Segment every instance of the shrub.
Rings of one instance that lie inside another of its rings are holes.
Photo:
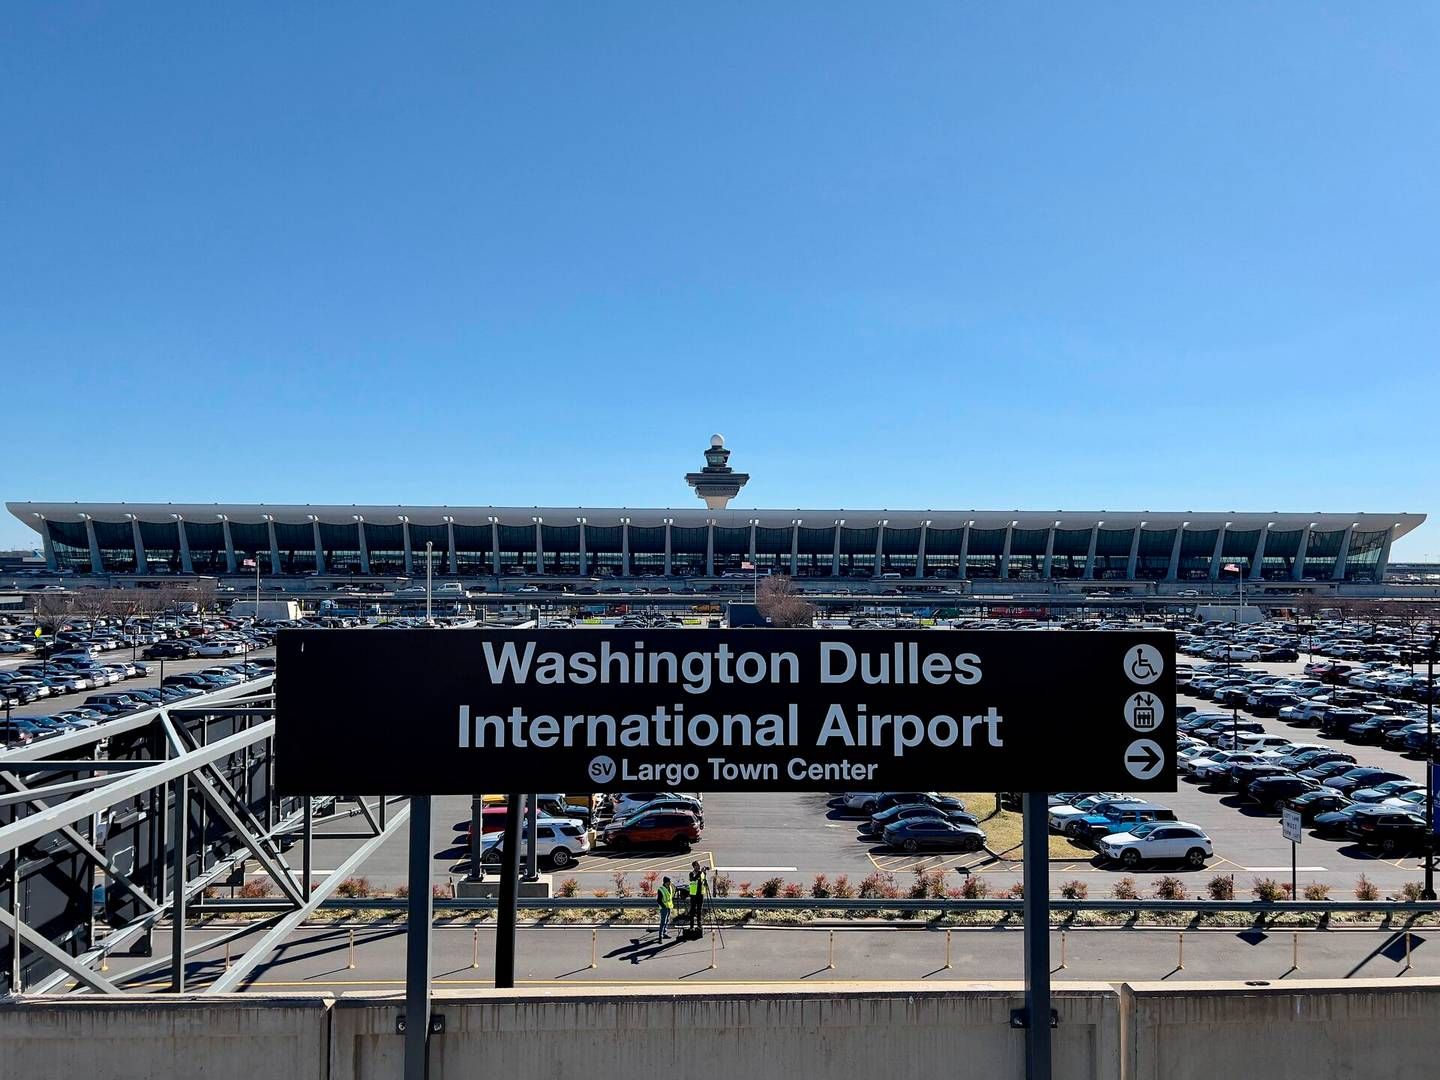
[[[946,888],[945,894],[948,899],[964,899],[964,889],[960,886]]]
[[[788,883],[783,886],[781,894],[785,898],[803,898],[805,895],[804,887],[798,883]]]
[[[1183,900],[1188,899],[1188,892],[1183,881],[1177,877],[1166,875],[1157,879],[1152,883],[1155,888],[1155,898],[1163,900]]]
[[[722,874],[716,877],[713,885],[715,896],[725,897],[730,895],[734,884],[733,879],[730,875]]]
[[[1267,902],[1275,902],[1284,898],[1286,889],[1279,882],[1271,878],[1257,879],[1253,883],[1252,892],[1256,899]]]
[[[453,889],[451,885],[439,885],[437,884],[432,886],[432,898],[437,899],[448,899],[453,898]]]
[[[941,898],[944,894],[944,870],[926,870],[917,868],[914,873],[914,878],[908,894],[911,899]]]
[[[1140,899],[1140,894],[1134,878],[1129,876],[1125,876],[1116,881],[1112,889],[1112,895],[1115,899],[1126,900]]]
[[[1331,885],[1315,882],[1311,882],[1306,885],[1303,890],[1304,899],[1314,901],[1321,901],[1328,900],[1330,895],[1331,889]]]
[[[599,888],[592,890],[591,895],[597,898],[609,897],[609,890],[602,888]]]
[[[833,894],[831,885],[826,874],[817,874],[814,879],[810,890],[810,894],[812,898],[822,899],[831,897]]]
[[[1233,876],[1227,875],[1216,875],[1207,883],[1207,892],[1210,899],[1215,900],[1234,900],[1234,883]]]
[[[891,899],[898,898],[899,891],[896,885],[894,875],[888,872],[876,871],[866,876],[862,881],[859,888],[859,897],[863,899]]]
[[[774,898],[778,896],[784,884],[783,878],[779,877],[771,877],[762,882],[759,888],[759,895],[764,898]]]
[[[558,895],[562,897],[576,897],[579,893],[579,884],[578,880],[572,877],[563,880],[558,887]]]
[[[1354,891],[1356,899],[1362,901],[1375,901],[1380,899],[1380,891],[1378,886],[1367,878],[1363,873],[1358,877]]]
[[[246,899],[267,897],[273,893],[273,887],[269,881],[264,880],[248,881],[240,887],[238,895]]]
[[[336,891],[337,895],[347,898],[363,898],[371,896],[371,885],[367,877],[350,877],[341,882]]]
[[[962,899],[984,899],[989,896],[990,889],[987,881],[979,875],[967,875],[960,888]]]
[[[1022,882],[1016,882],[1007,889],[1005,895],[1012,899],[1024,899],[1024,886]]]
[[[833,883],[831,895],[838,899],[850,899],[856,897],[856,888],[848,882],[848,875],[838,875]]]
[[[612,873],[612,879],[617,897],[629,897],[633,895],[632,889],[628,881],[628,876],[625,872],[617,872]]]
[[[739,896],[743,898],[747,898],[755,896],[752,890],[752,883],[748,881],[739,882]]]
[[[409,888],[408,884],[403,884],[396,887],[395,894],[395,898],[400,899],[406,899],[409,895]]]
[[[649,871],[640,878],[640,895],[645,896],[653,896],[656,892],[659,875],[658,871]]]
[[[1088,884],[1079,880],[1074,880],[1060,884],[1060,894],[1062,898],[1070,900],[1085,900],[1088,896]]]
[[[1420,901],[1423,890],[1423,882],[1407,882],[1402,885],[1399,899],[1406,901]]]

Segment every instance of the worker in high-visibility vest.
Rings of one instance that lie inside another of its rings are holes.
[[[666,940],[668,936],[667,932],[674,909],[675,891],[670,879],[667,875],[657,889],[656,899],[659,916],[659,929],[658,936],[659,940]]]
[[[688,882],[689,902],[689,928],[697,931],[701,930],[704,900],[708,893],[708,877],[700,862],[696,859],[692,864]]]

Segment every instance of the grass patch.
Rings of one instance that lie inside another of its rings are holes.
[[[1023,817],[1021,812],[998,808],[995,793],[967,792],[946,792],[964,801],[968,811],[974,815],[986,833],[988,848],[1003,858],[1019,860],[1023,855],[1022,832]],[[1095,855],[1091,849],[1080,846],[1061,836],[1050,835],[1048,843],[1049,858],[1058,860],[1087,861]]]

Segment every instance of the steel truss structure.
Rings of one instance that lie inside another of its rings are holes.
[[[405,826],[409,805],[380,797],[277,799],[273,787],[274,676],[267,677],[0,753],[0,867],[7,867],[0,889],[10,902],[0,906],[0,941],[9,940],[8,972],[0,972],[0,982],[13,994],[120,993],[168,968],[173,992],[185,991],[186,960],[217,944],[253,940],[205,992],[215,994],[239,989],[255,967],[385,841]],[[26,921],[21,898],[21,862],[62,858],[77,888],[104,874],[108,909],[124,908],[121,924],[100,935],[92,908],[69,950]],[[186,937],[188,908],[214,885],[241,881],[251,860],[267,874],[284,903],[261,920],[194,945]],[[321,834],[328,839],[357,839],[362,842],[330,875],[312,881],[313,820],[348,801],[361,829]],[[144,824],[149,866],[140,874],[141,852],[133,851],[134,869],[121,864],[102,824],[127,814]],[[129,947],[147,948],[161,923],[169,923],[169,953],[113,976],[105,972],[107,957]],[[26,986],[26,962],[46,967],[47,972]],[[301,865],[294,867],[286,852],[298,845]]]

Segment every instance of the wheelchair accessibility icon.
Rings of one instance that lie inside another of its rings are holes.
[[[1151,645],[1142,644],[1131,647],[1125,655],[1124,662],[1125,673],[1132,682],[1141,685],[1147,685],[1159,679],[1163,671],[1164,662],[1158,650]]]

